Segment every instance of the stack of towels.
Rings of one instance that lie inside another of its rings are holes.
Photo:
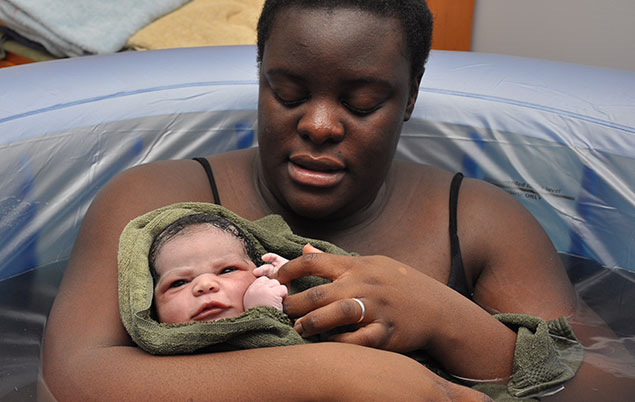
[[[2,0],[0,4],[0,20],[4,25],[28,39],[40,44],[53,55],[62,57],[115,52],[121,50],[132,35],[158,18],[178,8],[190,0],[63,0]]]
[[[183,47],[256,44],[256,24],[265,0],[70,0],[1,0],[0,5],[0,23],[4,29],[21,36],[24,40],[34,42],[55,57],[73,57],[94,54],[111,53],[126,49],[142,50]]]

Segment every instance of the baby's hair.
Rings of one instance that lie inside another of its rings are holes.
[[[159,278],[158,274],[155,267],[155,262],[158,254],[164,245],[170,240],[183,233],[186,228],[198,225],[209,225],[236,237],[242,244],[246,254],[254,264],[258,265],[262,263],[256,253],[254,245],[240,228],[227,219],[219,216],[203,213],[197,213],[180,218],[173,222],[154,238],[150,248],[148,257],[150,270],[155,286]]]

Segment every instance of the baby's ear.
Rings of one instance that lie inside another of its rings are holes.
[[[324,253],[323,251],[318,249],[311,245],[312,244],[307,243],[303,248],[302,250],[302,254],[320,253]]]

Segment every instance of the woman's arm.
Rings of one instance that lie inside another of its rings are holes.
[[[635,391],[635,380],[629,378],[635,361],[607,325],[576,295],[558,255],[549,238],[534,218],[510,196],[502,191],[478,181],[467,180],[460,195],[459,220],[468,224],[459,224],[459,235],[463,244],[471,245],[466,251],[468,258],[484,265],[474,287],[474,300],[493,313],[504,312],[517,312],[533,315],[549,320],[565,315],[585,350],[584,360],[576,376],[565,384],[565,389],[551,398],[559,400],[622,400]]]
[[[318,275],[332,279],[333,283],[314,288],[286,299],[285,308],[290,315],[299,317],[297,329],[307,336],[341,325],[355,325],[361,311],[352,297],[361,299],[366,306],[365,318],[356,331],[336,336],[335,340],[405,352],[423,348],[453,374],[472,379],[507,379],[511,373],[516,334],[489,314],[500,312],[526,313],[548,320],[562,316],[575,314],[576,297],[559,258],[547,236],[532,216],[506,193],[482,182],[466,180],[459,196],[459,235],[469,283],[474,285],[474,303],[433,279],[418,270],[386,257],[346,257],[318,254],[306,255],[289,263],[279,271],[278,279],[284,283],[294,278],[306,275]],[[591,338],[576,324],[574,315],[573,325],[584,345]],[[595,335],[607,336],[606,328],[595,328]],[[579,375],[584,377],[587,368],[583,366]]]
[[[139,167],[118,176],[100,193],[89,209],[83,222],[47,325],[43,353],[43,376],[53,395],[60,400],[168,400],[193,399],[274,400],[314,400],[390,399],[388,395],[400,400],[417,399],[424,396],[440,400],[452,400],[454,394],[473,399],[481,395],[442,380],[413,361],[397,354],[350,345],[329,343],[189,356],[152,356],[134,346],[121,324],[117,300],[117,266],[116,257],[119,234],[129,220],[152,209],[175,202],[209,199],[208,189],[199,185],[206,182],[193,162],[168,162]]]

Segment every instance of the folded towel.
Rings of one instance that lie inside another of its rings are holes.
[[[248,310],[237,317],[210,322],[194,322],[179,324],[166,324],[157,322],[152,314],[153,282],[149,268],[148,253],[154,238],[171,223],[182,217],[197,213],[209,213],[227,218],[245,232],[246,236],[252,241],[259,256],[272,251],[290,260],[300,255],[306,242],[326,252],[344,255],[348,253],[336,246],[324,241],[305,238],[295,235],[280,216],[270,215],[256,221],[251,222],[218,205],[188,202],[171,205],[152,211],[133,220],[125,227],[120,238],[118,255],[119,275],[119,305],[121,318],[124,326],[134,341],[147,352],[155,354],[176,354],[298,344],[306,342],[292,327],[288,316],[271,307],[259,307]],[[306,277],[293,282],[289,293],[294,293],[328,281],[315,277]]]
[[[264,0],[193,0],[192,2],[158,19],[136,33],[128,41],[125,47],[139,50],[204,46],[245,45],[251,45],[256,43],[257,32],[256,27],[260,13],[264,4]]]
[[[2,0],[0,4],[0,18],[6,26],[14,30],[24,37],[41,44],[52,54],[59,57],[116,52],[122,49],[128,39],[137,31],[157,18],[185,4],[188,0],[111,0],[107,1],[99,0]]]

